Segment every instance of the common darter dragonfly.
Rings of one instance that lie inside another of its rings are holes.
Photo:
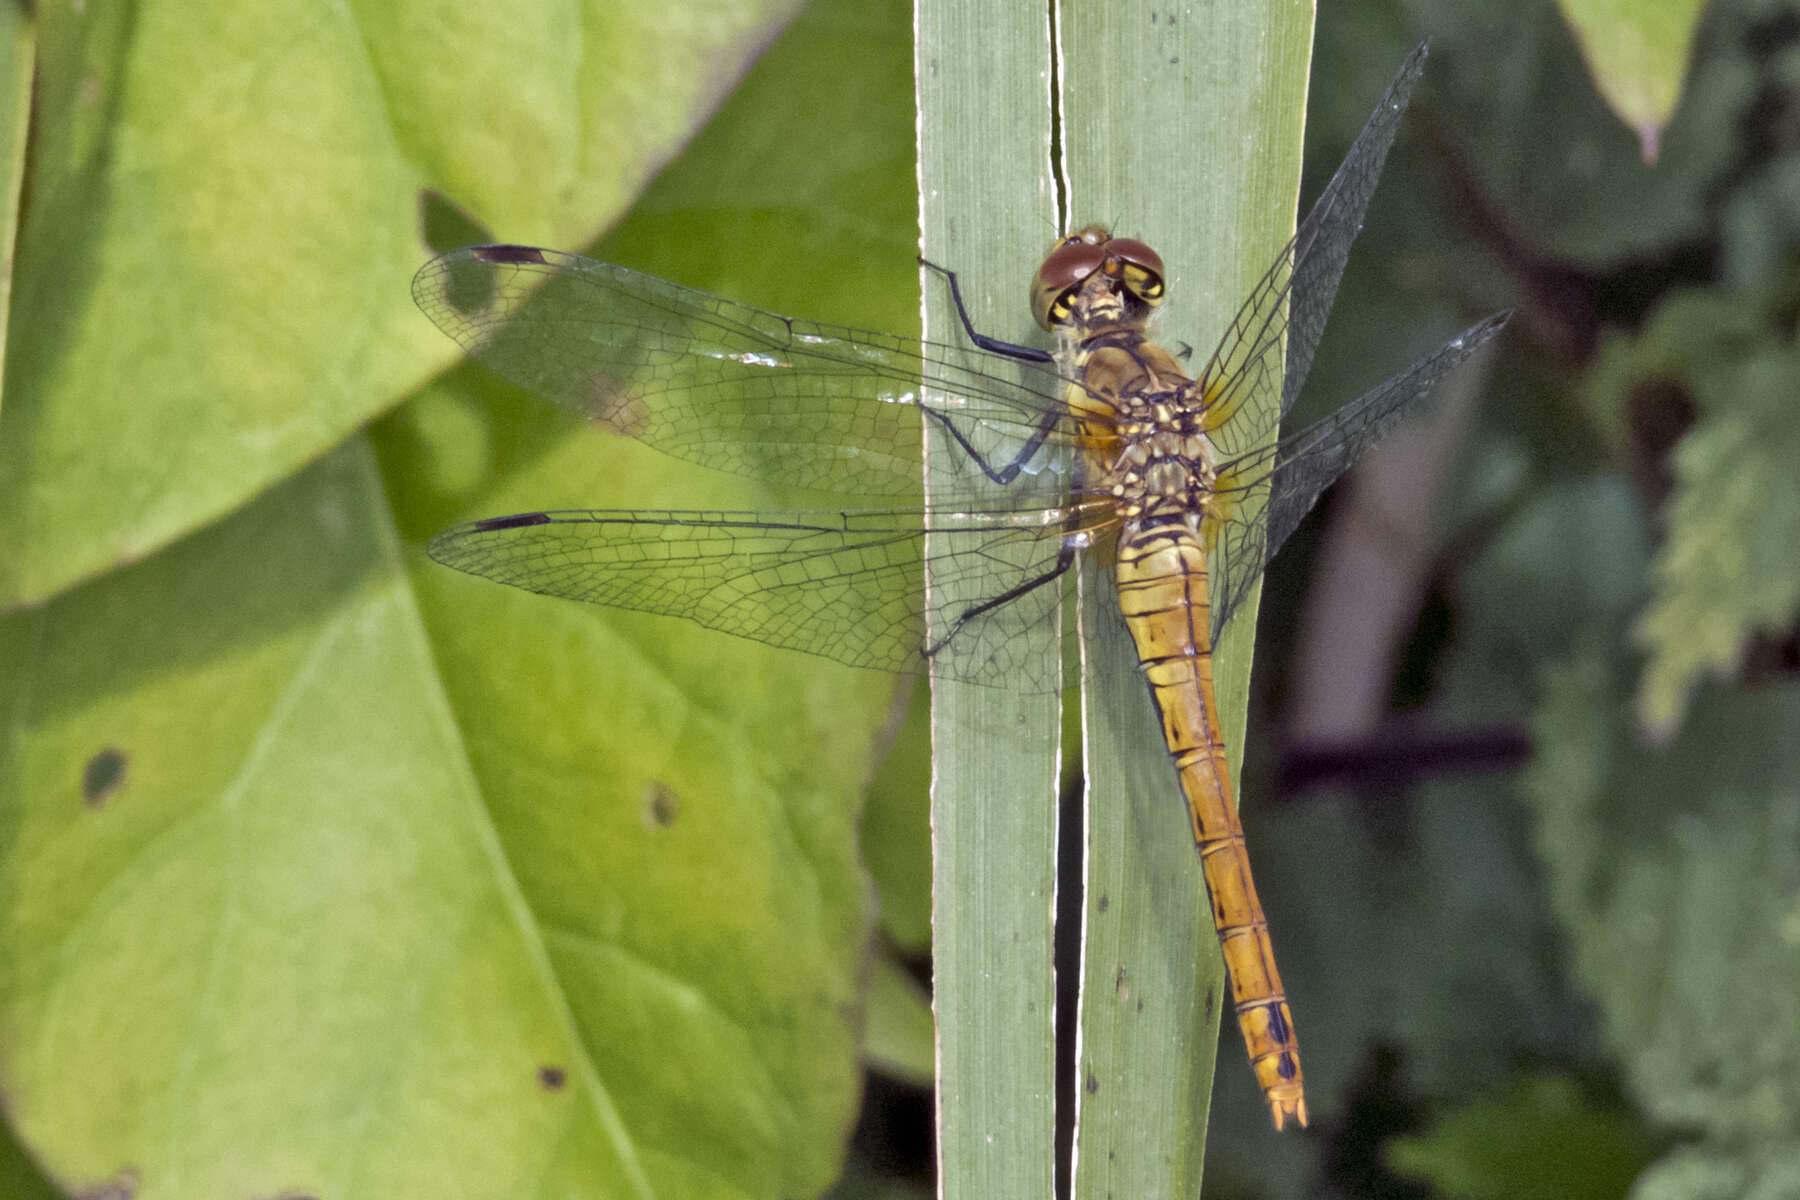
[[[1058,341],[1056,353],[981,336],[970,326],[953,273],[934,267],[952,290],[971,345],[951,346],[779,316],[577,254],[517,245],[470,246],[433,259],[415,277],[413,294],[427,317],[495,371],[610,430],[707,466],[849,499],[838,507],[789,511],[537,511],[473,521],[437,535],[428,550],[439,563],[536,593],[692,619],[718,630],[860,666],[1026,689],[1054,687],[1021,667],[1020,642],[1053,625],[1063,578],[1081,550],[1105,555],[1162,724],[1206,879],[1248,1055],[1277,1127],[1308,1120],[1294,1026],[1249,866],[1213,698],[1210,651],[1268,562],[1328,485],[1450,372],[1499,332],[1507,316],[1493,315],[1326,418],[1279,439],[1277,430],[1304,383],[1346,260],[1425,56],[1423,45],[1409,58],[1297,232],[1251,292],[1195,377],[1146,333],[1164,293],[1164,264],[1149,246],[1090,225],[1053,245],[1031,285],[1033,315]],[[933,427],[966,468],[967,486],[922,490],[921,425]]]

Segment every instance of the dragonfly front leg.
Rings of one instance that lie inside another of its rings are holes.
[[[917,260],[923,266],[942,275],[948,282],[957,314],[970,340],[978,347],[989,352],[1029,362],[1042,363],[1054,363],[1054,356],[1049,352],[1041,349],[1008,342],[979,333],[974,327],[960,293],[957,275],[954,271],[921,257]]]

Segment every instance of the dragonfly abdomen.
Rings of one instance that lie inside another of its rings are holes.
[[[1033,296],[1055,298],[1049,307],[1080,383],[1070,386],[1068,402],[1098,491],[1113,496],[1122,517],[1114,574],[1120,603],[1164,727],[1165,742],[1176,766],[1211,899],[1213,917],[1232,984],[1235,1010],[1251,1064],[1279,1130],[1291,1119],[1304,1126],[1307,1118],[1297,1046],[1290,1013],[1247,857],[1214,700],[1211,661],[1211,610],[1203,529],[1216,482],[1213,449],[1206,432],[1206,396],[1165,349],[1146,338],[1143,321],[1160,296],[1141,295],[1135,281],[1140,257],[1133,242],[1122,255],[1107,252],[1108,241],[1090,242],[1085,231],[1060,252],[1073,259],[1094,260],[1081,280],[1064,288],[1059,251],[1047,262]]]
[[[1262,908],[1254,885],[1214,702],[1206,557],[1198,534],[1182,523],[1146,527],[1132,522],[1120,534],[1115,575],[1120,602],[1163,725],[1166,740],[1190,814],[1191,829],[1209,889],[1213,917],[1232,984],[1234,1006],[1249,1058],[1279,1130],[1290,1117],[1303,1126],[1307,1119],[1297,1041]]]

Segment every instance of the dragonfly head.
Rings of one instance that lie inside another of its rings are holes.
[[[1164,293],[1164,266],[1160,256],[1146,244],[1134,239],[1115,237],[1103,226],[1091,225],[1059,240],[1051,249],[1031,283],[1032,311],[1039,325],[1049,331],[1069,320],[1077,292],[1094,276],[1111,281],[1129,312],[1136,310],[1143,315],[1160,303]]]

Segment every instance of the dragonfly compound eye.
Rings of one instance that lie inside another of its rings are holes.
[[[1149,306],[1159,305],[1164,295],[1165,268],[1160,256],[1144,242],[1128,238],[1112,238],[1104,244],[1108,259],[1106,269],[1108,274],[1120,280],[1128,291]]]
[[[1070,299],[1077,288],[1104,263],[1108,255],[1106,232],[1098,227],[1090,227],[1060,241],[1053,247],[1036,274],[1031,284],[1031,303],[1034,316],[1040,326],[1048,330],[1068,319]]]
[[[1034,316],[1042,328],[1052,329],[1068,320],[1074,292],[1097,271],[1118,282],[1131,297],[1151,308],[1163,299],[1165,270],[1161,257],[1145,243],[1134,239],[1113,237],[1103,226],[1090,226],[1061,240],[1051,251],[1033,280],[1031,297]]]

